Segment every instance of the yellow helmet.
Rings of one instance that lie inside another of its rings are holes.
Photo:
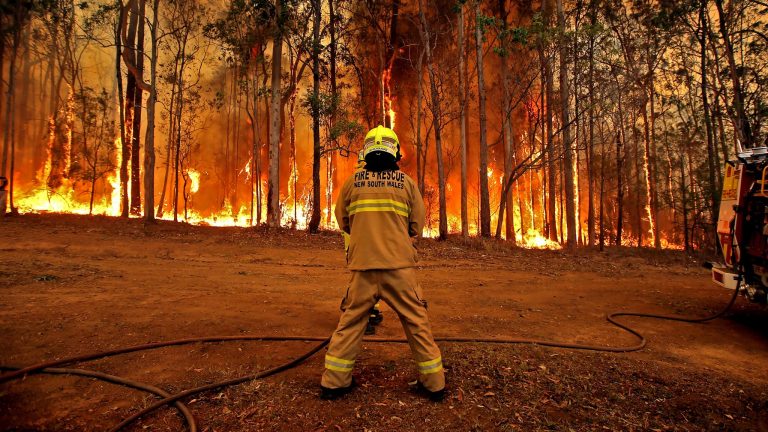
[[[399,161],[401,157],[399,139],[392,129],[380,125],[375,128],[371,129],[367,134],[364,141],[364,150],[363,148],[364,157],[367,157],[371,153],[377,151],[383,152],[389,154]]]

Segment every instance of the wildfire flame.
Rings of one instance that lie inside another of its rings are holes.
[[[63,167],[54,164],[52,156],[54,147],[58,142],[56,118],[52,115],[49,120],[49,132],[46,161],[37,173],[37,183],[26,190],[21,187],[17,201],[20,213],[61,212],[83,214],[91,213],[88,190],[75,191],[75,186],[82,186],[81,182],[75,183],[67,178],[68,172],[59,172]],[[287,194],[280,196],[281,225],[298,229],[306,229],[312,209],[310,188],[299,181],[300,174],[297,165],[293,162],[288,180]],[[114,159],[113,168],[95,184],[95,198],[92,213],[98,215],[119,216],[121,212],[120,168],[122,161],[122,141],[118,136],[113,143]],[[185,222],[197,225],[220,226],[253,226],[250,200],[245,200],[236,207],[226,198],[221,207],[215,211],[187,208]],[[532,202],[513,203],[517,245],[524,248],[547,249],[562,249],[560,244],[547,238],[536,227],[536,220]],[[392,70],[388,67],[382,75],[384,119],[391,128],[395,127],[396,114],[391,89]],[[486,172],[492,197],[498,197],[504,184],[504,171],[490,166]],[[199,193],[204,179],[200,171],[189,168],[186,174],[189,179],[189,197]],[[337,229],[333,215],[334,205],[322,207],[322,222],[327,229]],[[238,180],[250,185],[254,169],[250,159],[238,172]],[[448,213],[449,232],[458,232],[462,229],[459,215]],[[73,120],[73,101],[71,92],[63,115],[65,123]],[[342,167],[334,165],[327,175],[326,195],[333,195],[333,171]],[[70,125],[64,124],[63,146],[71,147],[73,138]],[[431,225],[423,231],[424,237],[435,238],[439,235],[438,227]],[[469,224],[469,235],[479,234],[478,220]],[[662,248],[681,249],[682,247],[662,238]],[[636,245],[636,239],[625,236],[621,243],[626,245]],[[522,223],[524,218],[520,208],[525,206],[531,217],[525,217],[527,228]],[[533,196],[534,180],[530,180],[528,185],[523,184],[520,188],[529,187]],[[50,177],[65,174],[55,184],[51,184]],[[453,193],[455,187],[449,182],[445,182],[448,192]],[[165,212],[163,219],[173,220],[173,212]],[[573,166],[577,184],[579,180],[577,167]],[[263,189],[267,189],[260,178],[255,178]],[[262,213],[266,213],[266,202],[262,202]],[[580,208],[577,195],[575,199],[576,208]],[[559,211],[556,207],[556,219],[560,219]],[[538,181],[541,184],[541,173],[537,173]],[[70,161],[65,160],[67,170]],[[578,223],[581,215],[576,215]],[[539,197],[543,201],[544,195]]]
[[[382,74],[382,79],[384,90],[384,107],[386,119],[384,120],[388,120],[388,124],[384,125],[394,130],[395,126],[395,121],[396,113],[394,109],[394,103],[391,91],[391,77],[392,75],[391,64],[390,67],[384,70]]]
[[[560,244],[545,237],[539,232],[535,230],[529,229],[523,237],[518,234],[517,238],[518,244],[525,248],[536,249],[546,249],[557,250],[563,248]]]
[[[190,194],[193,194],[199,191],[201,173],[197,171],[192,169],[187,170],[187,174],[190,180]]]
[[[112,189],[111,194],[111,215],[120,215],[120,187],[119,170],[122,159],[121,147],[122,147],[121,139],[119,136],[114,139],[114,146],[116,158],[115,167],[113,171],[108,175],[107,180]]]

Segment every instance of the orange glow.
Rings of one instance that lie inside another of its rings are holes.
[[[558,243],[550,240],[545,237],[539,232],[535,230],[529,229],[524,236],[518,235],[518,244],[524,248],[535,249],[546,249],[557,250],[563,247]]]
[[[66,135],[58,135],[55,120],[52,116],[49,120],[49,133],[45,163],[40,167],[34,184],[19,188],[17,201],[20,213],[57,212],[83,214],[89,214],[89,183],[67,179],[67,171],[60,172],[62,163],[53,156],[55,145],[73,146],[72,132],[67,125],[63,130]],[[185,222],[196,225],[248,227],[252,225],[250,200],[230,201],[231,197],[225,197],[219,209],[211,208],[210,177],[202,166],[191,166],[186,173],[189,179],[187,209]],[[512,209],[516,241],[519,247],[533,249],[562,249],[560,244],[544,236],[544,223],[540,210],[545,196],[539,192],[542,184],[542,172],[533,171],[531,175],[520,177],[513,187],[515,199],[507,203]],[[302,165],[292,162],[280,197],[281,225],[301,230],[306,229],[312,210],[311,181],[302,169]],[[113,141],[114,161],[103,178],[96,182],[93,215],[119,216],[121,212],[120,167],[122,160],[122,144],[119,137]],[[321,224],[326,229],[338,229],[333,213],[332,198],[338,185],[334,183],[334,170],[346,170],[344,162],[335,163],[326,173],[322,186],[325,192],[321,209]],[[499,199],[505,181],[503,169],[492,161],[486,172],[492,208],[491,230],[495,231],[499,216]],[[425,200],[430,200],[430,225],[422,231],[425,238],[436,238],[439,233],[437,217],[437,186],[427,177],[427,189],[435,193],[425,193]],[[391,93],[391,69],[383,72],[385,118],[394,129],[396,116],[395,101]],[[250,189],[252,176],[256,172],[251,155],[244,164],[237,168],[237,180],[240,186]],[[458,199],[450,199],[448,210],[448,232],[460,233],[462,224],[459,216]],[[479,233],[476,204],[470,197],[469,234],[475,236]],[[445,179],[447,192],[457,198],[459,191],[455,175]],[[576,219],[580,230],[584,211],[577,195],[574,200],[577,211]],[[65,108],[65,121],[69,121],[74,112],[71,98]],[[662,247],[668,249],[683,249],[679,245],[662,238]],[[621,244],[636,246],[636,238],[625,235]],[[578,166],[574,163],[575,183],[578,191],[579,177]],[[555,210],[559,229],[562,229],[559,205]],[[167,212],[161,219],[173,220],[173,212]],[[266,212],[266,201],[262,201],[262,214]],[[521,191],[536,198],[521,197]],[[328,154],[326,164],[331,162]],[[262,182],[262,190],[267,189]],[[50,181],[53,176],[56,183]]]
[[[190,168],[187,173],[190,180],[190,194],[193,194],[199,191],[200,181],[200,176],[201,176],[200,172],[196,171]]]
[[[388,125],[390,129],[395,129],[395,120],[396,114],[394,108],[394,99],[391,95],[391,64],[389,68],[383,71],[382,76],[382,80],[384,88],[384,105],[385,115],[389,121]]]
[[[119,172],[122,159],[121,146],[122,148],[121,138],[117,137],[114,142],[116,159],[114,170],[108,175],[107,180],[111,187],[111,198],[110,215],[120,215],[120,176]]]

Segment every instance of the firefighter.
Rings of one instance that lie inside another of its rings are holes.
[[[332,336],[325,359],[325,369],[321,382],[321,398],[335,399],[351,391],[355,386],[352,371],[359,352],[371,308],[380,300],[385,301],[399,317],[408,340],[419,374],[416,387],[434,401],[441,401],[445,394],[445,379],[441,355],[432,335],[427,313],[427,304],[415,275],[416,251],[412,238],[422,232],[425,216],[424,203],[413,180],[399,169],[397,162],[401,157],[398,138],[391,129],[379,126],[366,134],[364,150],[365,169],[357,171],[344,183],[337,201],[335,213],[339,227],[351,237],[347,259],[352,278],[341,304],[342,315]]]

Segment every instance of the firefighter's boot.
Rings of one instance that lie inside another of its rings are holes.
[[[328,388],[321,385],[321,391],[320,398],[326,400],[334,400],[339,398],[347,394],[357,387],[356,381],[353,379],[349,386],[345,387],[337,388]]]
[[[445,388],[435,391],[431,391],[427,389],[421,382],[417,381],[415,385],[415,390],[417,394],[423,395],[427,397],[430,401],[435,402],[442,402],[445,398],[446,391]]]

